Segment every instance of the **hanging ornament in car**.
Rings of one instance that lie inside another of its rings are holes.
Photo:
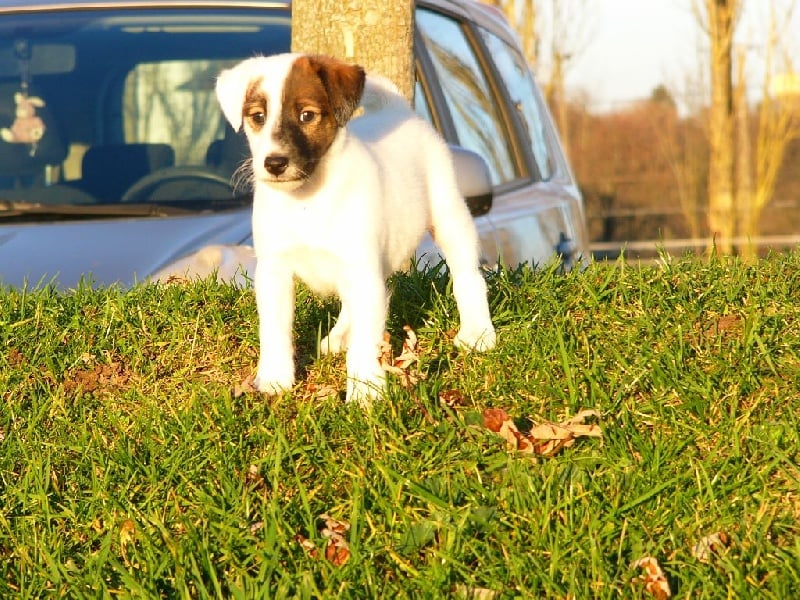
[[[20,91],[14,94],[15,110],[15,118],[9,127],[0,128],[0,139],[6,142],[28,144],[30,148],[29,153],[31,157],[35,156],[40,141],[45,134],[45,125],[43,120],[36,114],[36,110],[45,106],[45,102],[38,96],[30,96],[28,92],[31,80],[30,64],[32,52],[29,42],[23,38],[14,42],[14,53],[17,59],[20,76]]]
[[[39,142],[45,133],[45,126],[43,121],[36,113],[37,108],[45,106],[44,100],[36,96],[28,96],[24,91],[15,93],[14,98],[16,107],[15,112],[15,119],[10,127],[0,128],[0,137],[3,141],[11,143],[22,143],[30,145],[30,155],[34,157]]]

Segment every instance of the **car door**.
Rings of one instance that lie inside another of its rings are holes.
[[[576,249],[584,242],[582,202],[535,83],[520,52],[507,37],[455,11],[438,10],[432,6],[420,5],[416,11],[418,72],[420,81],[415,99],[419,113],[433,121],[448,141],[478,153],[486,160],[492,179],[495,197],[492,209],[481,224],[485,229],[481,236],[483,254],[490,264],[500,262],[514,267],[521,262],[541,264],[560,254],[567,263],[573,260]],[[425,103],[419,101],[420,88],[424,93]]]

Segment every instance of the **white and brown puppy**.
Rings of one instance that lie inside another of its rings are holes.
[[[277,393],[290,389],[295,381],[292,335],[295,276],[319,293],[336,293],[343,303],[337,322],[322,343],[322,352],[347,351],[347,400],[365,402],[381,393],[385,375],[377,360],[387,314],[386,277],[406,265],[426,231],[430,231],[447,258],[462,324],[455,341],[457,347],[484,350],[495,346],[495,334],[488,309],[485,282],[479,269],[479,241],[471,216],[457,189],[450,152],[432,128],[416,115],[388,79],[366,77],[362,68],[322,56],[288,54],[251,58],[220,74],[215,90],[223,112],[235,131],[243,126],[252,152],[252,179],[254,187],[253,237],[257,263],[254,282],[259,320],[260,355],[255,384],[260,391]],[[365,113],[350,120],[361,101]]]

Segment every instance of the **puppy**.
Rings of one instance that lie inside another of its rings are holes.
[[[379,364],[379,347],[385,327],[388,303],[386,277],[406,265],[427,230],[431,233],[447,259],[461,321],[455,346],[482,351],[493,347],[496,339],[488,308],[485,282],[479,269],[479,242],[472,218],[458,191],[449,150],[433,129],[413,111],[391,82],[379,77],[366,77],[363,68],[323,56],[285,54],[247,59],[219,75],[215,89],[221,109],[235,131],[243,126],[250,146],[254,196],[252,232],[257,263],[254,282],[259,322],[260,354],[255,382],[257,389],[274,395],[291,389],[295,380],[292,336],[295,276],[319,294],[337,293],[342,305],[336,324],[321,344],[321,352],[346,351],[347,400],[366,404],[382,392],[385,375]],[[357,107],[363,113],[354,118]]]

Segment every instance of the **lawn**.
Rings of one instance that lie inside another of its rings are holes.
[[[458,354],[450,343],[458,321],[446,274],[435,271],[396,276],[389,326],[394,353],[401,354],[408,324],[418,337],[412,360],[393,375],[386,399],[367,411],[343,403],[343,358],[316,356],[316,345],[336,313],[336,304],[298,290],[296,329],[299,382],[291,395],[272,399],[253,392],[247,383],[257,361],[256,314],[252,293],[209,282],[115,289],[0,291],[0,597],[279,598],[662,598],[793,598],[800,589],[800,253],[771,256],[755,264],[686,257],[643,268],[617,263],[564,274],[552,269],[491,272],[490,301],[499,336],[498,348],[484,355]],[[543,423],[562,423],[586,408],[597,412],[586,421],[600,437],[586,435],[545,455],[513,448],[513,439],[530,440]],[[485,419],[499,408],[510,417],[500,436]],[[638,561],[651,556],[652,576]]]

